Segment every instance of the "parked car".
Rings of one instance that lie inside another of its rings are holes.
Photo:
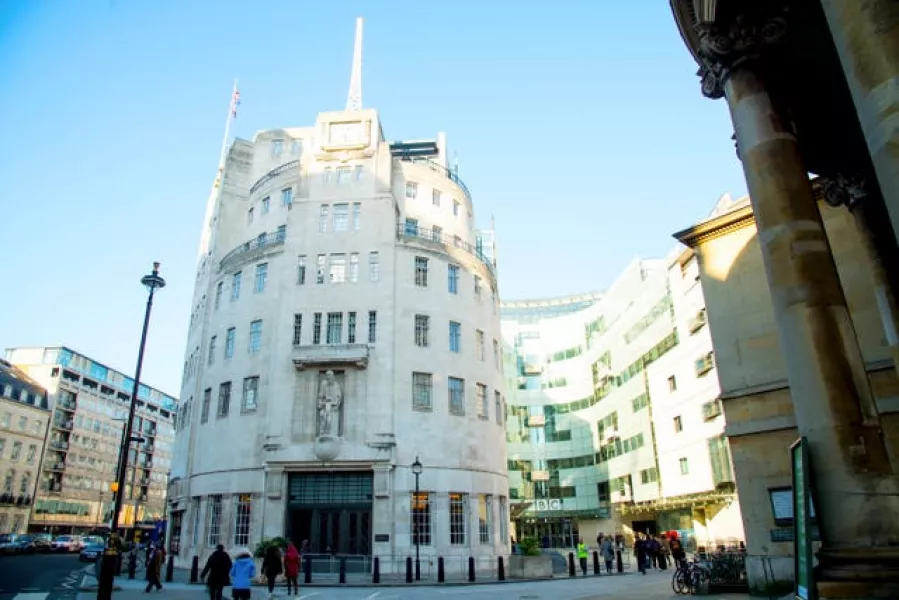
[[[0,554],[10,554],[15,552],[15,542],[16,534],[0,534]]]
[[[34,540],[35,550],[39,552],[50,552],[52,548],[52,535],[47,533],[40,533],[34,535]]]
[[[98,542],[96,538],[88,543],[86,542],[79,555],[79,560],[85,562],[93,562],[97,561],[104,551],[106,544],[99,540]]]
[[[53,552],[78,552],[81,548],[81,543],[77,536],[69,535],[61,535],[52,541],[51,548]]]
[[[28,534],[20,534],[15,536],[13,540],[10,541],[9,546],[10,553],[16,554],[33,553],[36,551],[35,536]]]

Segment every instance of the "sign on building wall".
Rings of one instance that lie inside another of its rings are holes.
[[[554,511],[562,509],[562,499],[537,499],[535,505],[536,511]]]
[[[796,598],[803,600],[817,600],[818,596],[813,570],[811,498],[811,471],[809,463],[809,456],[806,438],[800,437],[791,447],[792,480],[794,493],[793,498],[794,555],[796,581]]]

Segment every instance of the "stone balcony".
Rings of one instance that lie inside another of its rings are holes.
[[[308,368],[317,368],[350,366],[361,369],[367,368],[369,360],[370,347],[366,344],[319,344],[315,345],[297,345],[293,347],[292,358],[296,370],[304,370]]]

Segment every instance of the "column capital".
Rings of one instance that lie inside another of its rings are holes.
[[[833,177],[821,178],[822,190],[822,195],[825,202],[832,207],[846,206],[851,211],[858,206],[860,202],[868,199],[871,194],[870,181],[861,174],[844,174],[840,173]]]
[[[743,13],[738,15],[728,23],[699,23],[694,26],[699,40],[698,54],[701,64],[697,74],[701,79],[702,94],[713,99],[724,97],[724,86],[731,72],[740,65],[750,60],[758,58],[766,49],[783,41],[788,31],[787,8],[782,6],[771,11],[763,13]]]

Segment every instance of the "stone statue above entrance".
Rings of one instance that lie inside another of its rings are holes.
[[[328,369],[319,379],[317,402],[318,415],[317,424],[317,436],[340,436],[340,419],[343,395],[340,385],[333,371]]]

